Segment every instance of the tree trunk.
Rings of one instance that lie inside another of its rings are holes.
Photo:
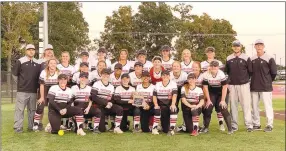
[[[6,91],[8,96],[11,97],[12,95],[10,94],[14,92],[12,90],[11,92],[11,87],[13,80],[12,82],[11,76],[12,72],[11,74],[11,51],[8,51],[7,60],[7,75],[6,73],[7,79],[7,90]]]

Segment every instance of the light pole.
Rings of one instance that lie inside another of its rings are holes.
[[[46,48],[48,44],[48,7],[47,2],[44,2],[44,48]]]

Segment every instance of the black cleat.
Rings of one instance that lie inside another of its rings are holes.
[[[262,130],[261,127],[262,126],[253,126],[253,130],[256,131]]]
[[[208,133],[209,131],[209,129],[205,127],[203,128],[198,132],[201,133]]]
[[[273,129],[271,126],[267,126],[266,128],[265,126],[264,132],[272,132],[272,128]]]

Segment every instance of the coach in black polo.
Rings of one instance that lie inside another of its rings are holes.
[[[261,128],[260,122],[259,105],[259,100],[263,100],[264,105],[267,119],[267,124],[265,129],[263,130],[266,132],[271,132],[273,128],[273,119],[274,117],[272,103],[272,93],[273,89],[272,84],[277,74],[277,67],[275,61],[272,57],[265,53],[264,49],[265,47],[263,40],[259,39],[255,41],[255,46],[254,46],[257,52],[257,54],[251,58],[253,71],[252,73],[251,84],[252,106],[252,113],[254,130],[260,130]]]
[[[36,96],[37,90],[39,87],[39,77],[41,70],[41,66],[38,61],[34,58],[35,52],[35,46],[29,43],[26,47],[25,56],[19,59],[13,67],[12,72],[14,78],[17,82],[17,91],[15,108],[14,121],[14,132],[19,133],[23,132],[24,111],[26,106],[27,106],[28,112],[28,130],[32,130],[33,126],[33,119],[36,109]]]

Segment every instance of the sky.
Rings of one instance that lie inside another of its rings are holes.
[[[260,39],[264,40],[265,44],[265,51],[274,58],[276,53],[276,60],[277,64],[280,64],[280,57],[281,59],[281,64],[285,66],[285,3],[265,2],[183,2],[193,6],[192,14],[201,15],[205,13],[216,19],[225,19],[229,21],[233,25],[233,29],[239,34],[235,37],[246,47],[246,53],[250,56],[256,53],[255,49],[251,45],[256,39]],[[119,6],[130,5],[136,14],[137,9],[140,4],[139,2],[82,2],[82,10],[84,18],[88,22],[90,31],[89,34],[90,39],[99,38],[101,33],[104,29],[104,25],[106,16],[111,16],[113,11],[118,10]],[[174,6],[180,2],[167,2],[168,5]]]

